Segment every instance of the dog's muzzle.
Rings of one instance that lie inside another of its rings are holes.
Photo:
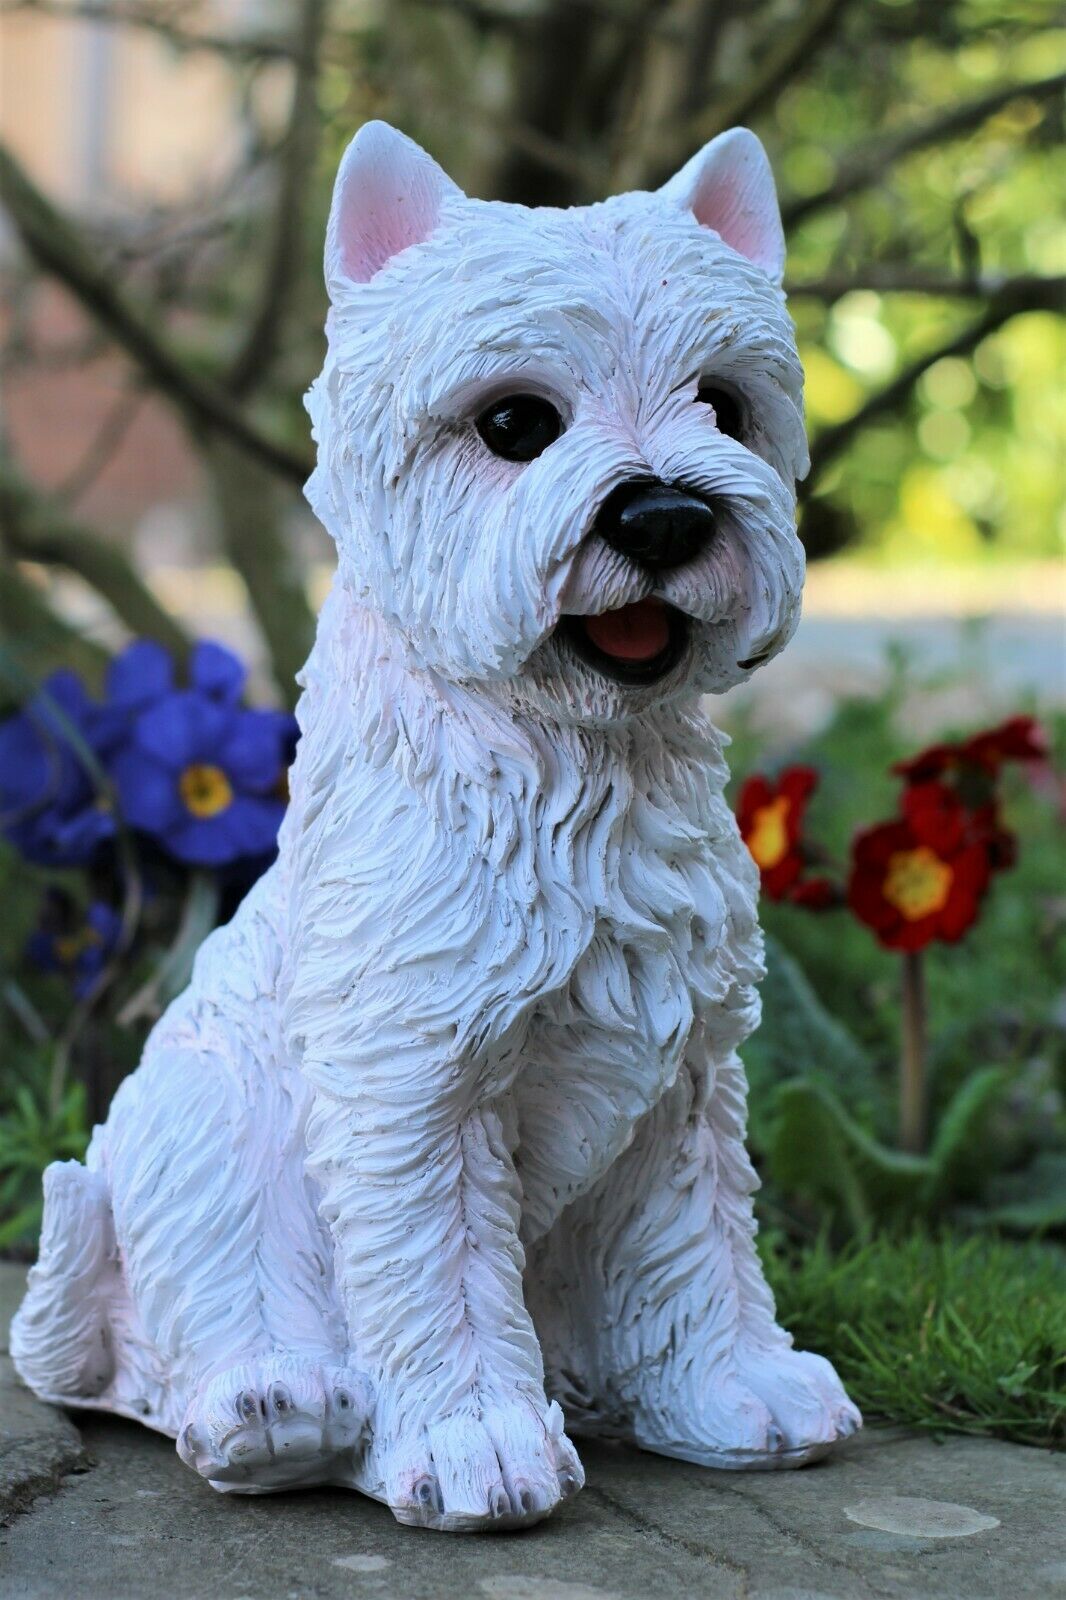
[[[593,531],[609,546],[644,567],[658,571],[676,567],[694,558],[711,540],[715,531],[715,517],[711,506],[701,497],[681,486],[646,479],[627,481],[614,490],[604,502],[596,519]]]

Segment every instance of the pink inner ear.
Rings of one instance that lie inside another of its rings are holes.
[[[426,173],[398,170],[395,164],[373,160],[356,163],[343,184],[338,220],[337,242],[342,270],[353,281],[366,283],[398,252],[425,239],[431,233],[439,217],[440,189],[429,181]]]
[[[734,128],[714,138],[660,192],[691,210],[699,224],[715,231],[733,249],[760,267],[772,280],[780,282],[784,264],[785,244],[772,173],[762,147],[755,135],[743,128]]]
[[[700,223],[717,231],[726,243],[748,259],[760,260],[768,240],[758,212],[751,208],[750,184],[744,185],[735,173],[710,174],[693,197],[693,212]]]
[[[760,174],[741,171],[709,173],[693,195],[692,209],[700,224],[714,229],[731,248],[755,263],[768,267],[776,261],[780,246],[780,234],[775,197],[760,180]]]

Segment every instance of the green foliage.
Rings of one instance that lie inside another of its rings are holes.
[[[1035,789],[1022,771],[1008,771],[1004,783],[1004,820],[1020,842],[1017,866],[993,880],[978,923],[958,946],[933,945],[925,952],[934,1122],[978,1067],[995,1066],[1007,1071],[1012,1086],[997,1115],[996,1134],[1009,1161],[1017,1163],[1037,1145],[1055,1144],[1066,1130],[1062,1105],[1066,1082],[1066,904],[1059,887],[1066,879],[1066,841],[1054,793]],[[816,767],[821,782],[809,808],[806,832],[842,864],[855,830],[894,813],[899,789],[889,767],[923,742],[915,724],[932,736],[950,737],[971,731],[981,721],[979,708],[958,726],[937,717],[938,703],[958,697],[960,674],[921,677],[897,652],[886,691],[877,696],[842,696],[827,725],[805,740],[773,746],[742,717],[734,726],[730,758],[736,787],[753,771],[772,771],[797,760]],[[796,1073],[819,1076],[820,1045],[808,1048],[801,1033],[781,1040],[775,1008],[781,1005],[773,975],[773,950],[782,948],[800,970],[818,1002],[866,1058],[853,1081],[830,1080],[851,1112],[883,1140],[894,1130],[894,1086],[899,1038],[899,963],[856,921],[844,913],[815,914],[764,898],[759,911],[770,942],[770,987],[765,991],[764,1026],[774,1042],[771,1050],[756,1045],[758,1068],[770,1063],[774,1082]],[[1054,745],[1053,763],[1061,772],[1066,758],[1066,718],[1041,711]]]
[[[993,880],[978,923],[957,947],[933,945],[926,951],[933,1142],[928,1155],[916,1161],[895,1151],[900,1010],[900,963],[845,911],[817,914],[764,899],[760,912],[768,937],[762,1028],[743,1050],[750,1073],[752,1146],[764,1183],[762,1213],[799,1234],[826,1226],[837,1241],[943,1214],[970,1226],[1015,1231],[1066,1230],[1066,905],[1058,886],[1066,881],[1066,850],[1054,787],[1038,789],[1018,770],[1005,778],[1005,821],[1019,839],[1019,863]],[[899,790],[889,768],[929,737],[971,732],[981,712],[954,728],[935,715],[941,697],[958,697],[960,674],[921,677],[896,650],[884,692],[876,697],[842,696],[827,725],[810,738],[775,750],[741,717],[730,754],[735,781],[797,761],[813,765],[821,775],[805,831],[842,867],[855,830],[893,814]],[[1045,714],[1060,769],[1066,746],[1066,722]]]
[[[45,1090],[48,1069],[46,1060],[40,1061],[36,1083],[16,1086],[10,1106],[0,1117],[0,1249],[32,1248],[39,1232],[42,1212],[41,1177],[45,1167],[55,1160],[80,1159],[84,1154],[89,1137],[86,1092],[82,1083],[68,1085],[55,1112],[50,1108]]]
[[[989,1434],[1045,1448],[1066,1444],[1066,1254],[1054,1247],[1006,1242],[994,1237],[933,1236],[917,1231],[902,1239],[876,1238],[833,1253],[823,1240],[801,1252],[791,1249],[779,1238],[763,1241],[763,1255],[781,1319],[801,1348],[815,1349],[831,1359],[868,1421],[885,1420],[938,1431]]]
[[[985,1205],[973,1220],[1004,1230],[1026,1231],[1066,1230],[1066,1151],[1045,1150],[1037,1154],[1028,1166],[1019,1171],[1001,1175],[989,1184]]]
[[[774,936],[766,936],[766,976],[761,986],[762,1024],[743,1049],[749,1085],[749,1134],[757,1149],[765,1149],[778,1121],[778,1090],[801,1077],[803,1083],[841,1097],[858,1114],[871,1121],[883,1120],[883,1086],[878,1083],[871,1057],[846,1026],[820,999],[797,961]]]
[[[891,1230],[918,1218],[932,1218],[978,1186],[979,1177],[994,1169],[995,1154],[987,1139],[990,1118],[1006,1092],[1007,1076],[1000,1068],[985,1068],[964,1082],[944,1111],[927,1157],[912,1155],[878,1142],[850,1116],[835,1093],[811,1077],[782,1084],[774,1100],[775,1115],[766,1149],[768,1170],[776,1187],[812,1205],[826,1223],[867,1239],[875,1227]]]

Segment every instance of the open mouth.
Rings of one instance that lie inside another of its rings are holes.
[[[673,669],[682,657],[688,638],[688,618],[681,612],[657,598],[647,598],[597,615],[565,616],[561,624],[569,641],[584,661],[615,681],[623,684],[644,685],[653,683]]]

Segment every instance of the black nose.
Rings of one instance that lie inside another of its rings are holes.
[[[658,569],[675,567],[693,558],[709,541],[715,530],[714,513],[706,501],[686,489],[659,481],[636,480],[622,484],[607,497],[596,519],[595,530],[611,547],[643,565]]]

